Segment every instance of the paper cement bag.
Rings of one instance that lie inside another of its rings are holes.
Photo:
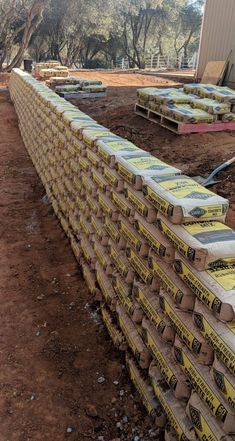
[[[135,214],[134,219],[134,225],[137,230],[143,237],[146,241],[151,249],[166,262],[171,264],[174,260],[175,254],[175,250],[173,246],[161,233],[156,225],[147,223],[143,218],[137,214]]]
[[[175,352],[175,356],[182,370],[189,380],[192,386],[211,413],[219,422],[223,430],[227,433],[233,433],[235,424],[234,411],[224,399],[213,383],[210,374],[210,369],[205,366],[200,366],[184,345],[181,345],[177,338],[174,346]]]
[[[174,396],[178,399],[187,401],[190,397],[191,389],[187,381],[179,368],[176,363],[171,353],[171,347],[167,346],[163,340],[160,337],[154,326],[146,319],[144,318],[142,322],[142,326],[144,330],[144,341],[146,345],[149,349],[153,357],[153,360],[150,365],[149,371],[150,377],[155,373],[156,369],[161,372],[166,382],[173,392]]]
[[[215,418],[212,417],[209,411],[205,406],[196,393],[197,392],[193,392],[187,405],[186,411],[188,416],[194,425],[194,429],[198,437],[202,441],[229,441],[231,438],[225,435],[224,431],[220,427]]]
[[[195,300],[195,295],[180,279],[174,272],[172,265],[167,264],[154,253],[150,252],[149,256],[148,263],[151,269],[155,279],[159,281],[160,285],[170,294],[174,301],[180,309],[188,311],[192,311],[194,306]]]
[[[155,222],[157,218],[157,211],[144,197],[142,192],[134,190],[131,186],[126,183],[125,182],[124,194],[127,199],[133,206],[138,213],[139,214],[145,218],[146,222],[151,223]]]
[[[233,410],[234,412],[235,410],[235,377],[234,377],[217,357],[215,357],[213,365],[211,369],[211,375],[214,382],[216,386],[225,399],[229,404]]]
[[[130,377],[138,392],[148,413],[151,417],[155,418],[155,423],[157,427],[164,427],[166,422],[166,417],[160,404],[154,394],[153,389],[148,380],[143,377],[143,373],[137,366],[133,359],[127,354],[126,357],[126,362]]]
[[[223,222],[225,219],[228,208],[228,201],[205,188],[192,179],[187,176],[181,175],[177,176],[171,176],[153,177],[149,179],[145,179],[143,190],[145,196],[154,206],[158,210],[171,220],[172,223],[177,224],[188,222],[203,220],[219,220]]]
[[[142,150],[129,141],[125,139],[119,138],[115,139],[99,140],[96,143],[97,153],[103,161],[107,164],[114,169],[117,157],[125,155],[130,155],[138,153],[143,153],[143,150]]]
[[[176,258],[174,266],[176,272],[185,284],[192,290],[202,303],[204,303],[214,314],[220,321],[231,322],[235,320],[235,265],[229,265],[219,268],[208,269],[204,271],[198,271],[189,264],[180,254],[176,253]]]
[[[159,295],[160,297],[159,302],[163,312],[165,313],[170,320],[177,334],[181,340],[196,357],[199,363],[207,365],[211,364],[213,360],[213,350],[207,341],[201,336],[193,322],[193,317],[189,313],[181,311],[175,307],[175,306],[169,295],[163,290],[161,290]]]
[[[151,359],[150,353],[144,344],[142,339],[137,330],[134,324],[126,312],[123,306],[118,303],[116,309],[118,316],[118,321],[121,329],[127,341],[132,352],[139,364],[142,369],[146,369],[149,366]]]
[[[175,336],[175,332],[170,321],[168,319],[162,312],[159,304],[159,300],[158,295],[149,291],[144,284],[135,281],[133,287],[133,294],[136,300],[142,308],[145,314],[154,326],[157,331],[163,340],[172,344],[174,340]]]
[[[174,396],[168,385],[164,381],[161,373],[157,374],[157,371],[155,370],[151,378],[152,385],[156,396],[160,402],[167,416],[169,422],[174,429],[176,434],[176,439],[180,441],[193,441],[196,439],[193,432],[191,423],[186,415],[185,406],[178,400]]]
[[[111,312],[108,308],[103,305],[101,307],[101,312],[102,318],[104,322],[108,332],[114,344],[119,350],[124,351],[127,349],[127,344],[124,336],[120,329],[119,329],[117,324],[116,324]]]
[[[102,293],[105,303],[107,303],[111,310],[111,311],[115,311],[116,309],[117,298],[110,279],[105,273],[101,265],[97,262],[95,267],[96,271],[96,275],[97,281],[98,284]]]
[[[159,177],[165,175],[177,175],[182,172],[178,169],[165,163],[159,159],[146,152],[142,151],[142,152],[130,155],[123,155],[122,157],[118,157],[116,163],[116,168],[119,175],[123,177],[124,180],[133,185],[136,190],[142,190],[143,181],[144,179],[154,177]]]
[[[234,323],[229,324],[222,323],[215,318],[206,307],[197,300],[195,306],[193,316],[194,322],[197,327],[204,338],[207,340],[214,350],[218,358],[227,368],[231,373],[231,374],[235,375],[235,327]]]
[[[187,223],[179,225],[174,225],[162,215],[158,215],[157,223],[161,231],[173,244],[184,257],[199,271],[209,268],[224,266],[229,263],[235,263],[235,231],[218,221],[210,221]]]

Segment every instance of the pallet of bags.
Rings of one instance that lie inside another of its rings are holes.
[[[218,116],[210,114],[207,112],[199,108],[194,108],[189,105],[190,104],[169,104],[167,105],[161,105],[160,108],[160,112],[161,114],[169,116],[179,122],[192,123],[194,124],[204,122],[208,123],[216,121],[217,117]]]
[[[191,106],[194,108],[201,109],[210,114],[217,115],[222,115],[227,114],[230,112],[231,108],[231,104],[226,102],[221,102],[208,98],[203,98],[199,99],[195,99],[191,102]]]

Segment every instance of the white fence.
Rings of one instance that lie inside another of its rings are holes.
[[[192,57],[186,58],[182,55],[177,57],[156,55],[152,55],[145,59],[145,69],[148,70],[160,71],[165,70],[174,69],[178,70],[185,69],[196,69],[197,59],[197,54],[195,53]],[[130,67],[128,58],[118,58],[114,64],[113,68],[118,69],[129,69]]]

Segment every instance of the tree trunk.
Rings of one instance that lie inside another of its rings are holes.
[[[17,53],[10,64],[6,67],[5,71],[10,72],[13,68],[21,65],[24,55],[25,51],[28,47],[31,38],[33,34],[36,30],[41,22],[43,18],[43,12],[46,6],[47,0],[35,0],[30,10],[27,18],[21,45]]]

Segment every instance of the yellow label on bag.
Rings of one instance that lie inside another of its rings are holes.
[[[222,302],[211,289],[206,286],[189,268],[184,262],[177,260],[175,263],[175,268],[178,274],[183,281],[208,308],[217,313],[219,313],[221,309]],[[207,270],[205,272],[209,275],[217,282],[226,290],[231,290],[235,288],[235,281],[234,277],[235,273],[235,267],[231,265],[231,268],[218,268]],[[213,287],[213,283],[211,286]]]
[[[111,198],[114,203],[120,211],[124,216],[129,216],[131,211],[130,208],[125,201],[125,199],[124,201],[118,193],[111,192]]]
[[[177,303],[181,303],[183,297],[183,293],[167,274],[154,259],[150,259],[151,267],[154,276],[160,280],[162,287],[167,290],[166,291],[170,293]]]
[[[129,248],[127,257],[129,261],[130,262],[137,273],[145,283],[150,284],[152,280],[153,276],[151,272],[147,266],[146,266],[145,262],[140,259],[136,253],[131,249],[130,250]]]
[[[114,262],[116,266],[119,271],[124,277],[126,276],[128,272],[128,267],[127,269],[125,263],[123,263],[123,259],[122,258],[116,250],[111,246],[110,249],[110,256]]]
[[[79,143],[79,141],[75,139],[73,140],[73,144],[75,151],[75,153],[80,152],[83,150],[83,147],[81,143]]]
[[[104,296],[106,301],[109,303],[112,298],[112,295],[110,290],[107,286],[102,275],[98,270],[96,274],[97,281],[99,285],[103,295]]]
[[[150,232],[140,221],[137,221],[136,224],[138,230],[145,238],[147,242],[154,251],[159,255],[163,257],[165,256],[166,252],[166,247],[159,242],[160,241],[156,239],[155,235]]]
[[[103,320],[105,324],[109,334],[114,344],[114,345],[118,347],[122,342],[120,336],[121,338],[121,336],[116,328],[112,323],[110,318],[109,315],[103,307],[101,310]],[[124,337],[123,340],[124,342]]]
[[[109,162],[110,154],[111,153],[109,153],[104,150],[102,150],[104,149],[100,146],[97,147],[97,152],[105,162]]]
[[[89,133],[87,134],[83,132],[83,140],[87,145],[91,146],[95,140],[99,140],[97,139],[102,138],[113,136],[111,132],[107,130],[102,130],[92,129],[94,130],[89,130]]]
[[[188,198],[193,199],[201,199],[205,200],[215,196],[215,194],[206,188],[197,183],[195,180],[191,179],[186,176],[180,175],[178,176],[172,176],[156,177],[158,178],[152,177],[152,180],[165,190],[178,199]]]
[[[91,234],[91,229],[90,225],[84,217],[80,216],[80,218],[79,222],[82,229],[84,233],[88,236]]]
[[[118,183],[118,179],[117,178],[112,172],[112,170],[105,166],[104,166],[103,170],[103,174],[105,178],[106,178],[108,182],[111,186],[116,187]]]
[[[225,365],[230,371],[235,376],[235,354],[232,348],[227,345],[223,339],[223,334],[217,333],[216,331],[205,318],[201,313],[194,312],[194,320],[201,333],[214,349],[218,357]],[[232,332],[235,335],[235,323],[232,323],[228,325],[223,325],[231,332],[231,338],[233,338]]]
[[[77,233],[79,230],[79,225],[77,219],[73,216],[69,216],[69,221],[72,228],[75,233]]]
[[[106,268],[107,264],[107,259],[105,255],[103,253],[101,248],[96,244],[94,244],[94,251],[100,263],[103,268]]]
[[[174,307],[171,306],[164,297],[161,297],[161,305],[165,312],[169,318],[181,340],[185,343],[188,348],[196,354],[200,352],[201,346],[201,342],[192,334],[190,330],[184,323],[176,313]]]
[[[206,270],[206,271],[223,289],[227,291],[234,290],[234,296],[235,294],[235,266],[233,265],[228,265],[224,268],[218,268]]]
[[[93,227],[95,231],[95,232],[99,238],[101,238],[103,233],[102,224],[103,223],[99,223],[97,219],[93,216],[91,218],[91,224]]]
[[[158,385],[154,381],[153,386],[153,388],[155,393],[161,404],[168,418],[171,425],[175,430],[178,436],[179,441],[189,441],[185,434],[184,435],[184,431],[178,421],[174,414],[172,409],[169,405],[167,401],[164,396],[164,394]]]
[[[99,164],[99,161],[96,156],[93,152],[87,149],[87,158],[96,168]]]
[[[125,307],[129,314],[132,314],[134,310],[134,307],[133,302],[127,291],[120,281],[117,278],[114,283],[114,289],[124,307]]]
[[[220,391],[233,409],[235,409],[235,389],[234,387],[227,378],[225,374],[219,371],[213,367],[212,369],[213,371],[213,377],[216,384]]]
[[[178,176],[174,176],[152,177],[152,181],[158,185],[165,191],[172,196],[177,199],[201,200],[205,201],[215,197],[214,193],[202,186],[192,179],[191,179],[186,176],[176,175]],[[208,218],[214,216],[222,216],[226,213],[227,207],[226,200],[224,204],[204,205],[195,207],[196,212],[195,216],[201,219]],[[147,198],[151,200],[163,213],[168,213],[171,207],[170,203],[163,196],[159,196],[155,190],[150,188],[148,184],[145,187],[145,191]],[[192,217],[194,214],[192,212]]]
[[[173,372],[170,368],[168,362],[168,360],[166,360],[154,341],[154,340],[148,331],[147,330],[146,337],[146,344],[151,351],[154,357],[155,362],[163,375],[168,385],[173,389],[174,389],[177,383],[177,380]]]
[[[89,263],[91,262],[91,257],[89,253],[89,251],[86,245],[86,242],[85,244],[82,240],[80,243],[80,245],[81,249],[85,258],[88,264]]]
[[[146,217],[148,213],[148,208],[141,199],[136,196],[134,192],[133,194],[131,191],[132,190],[126,189],[126,197],[140,214]]]
[[[141,241],[136,236],[135,232],[128,228],[128,226],[122,221],[120,221],[119,226],[119,230],[120,232],[123,236],[129,243],[131,245],[132,245],[138,252],[141,246]]]
[[[96,214],[98,211],[99,207],[95,200],[88,194],[86,198],[87,203],[91,211]]]
[[[106,199],[101,195],[98,195],[98,201],[102,208],[104,212],[108,214],[110,216],[112,215],[113,211],[112,207],[107,201],[106,203]]]
[[[144,185],[143,188],[143,192],[145,196],[153,205],[156,208],[160,211],[168,216],[171,216],[173,212],[174,206],[171,204],[169,202],[159,195],[152,189],[147,185]]]
[[[76,155],[76,151],[73,145],[69,144],[68,147],[68,152],[70,156],[75,156]]]
[[[235,240],[235,232],[229,227],[217,221],[207,221],[203,222],[195,222],[182,224],[182,228],[183,228],[190,234],[198,240],[203,243],[207,243],[207,237],[211,234],[207,235],[207,233],[215,233],[215,236],[220,238],[222,240],[224,240],[222,236],[223,236],[223,233],[225,235],[225,239],[226,241],[227,239],[227,232],[232,232],[234,233],[230,236]],[[221,238],[220,234],[222,235]]]
[[[189,258],[189,254],[191,257],[191,253],[188,252],[191,250],[191,246],[190,248],[187,244],[186,245],[182,238],[178,236],[175,232],[170,229],[162,219],[158,219],[157,221],[160,229],[164,235],[166,235],[169,239],[174,245],[182,254],[188,258]],[[184,225],[182,224],[181,226],[183,227]]]
[[[132,335],[126,325],[125,320],[120,316],[118,316],[118,320],[121,328],[125,336],[129,346],[135,356],[137,360],[140,358],[140,355],[136,347],[134,340],[132,339]]]
[[[84,171],[88,171],[90,167],[90,164],[89,163],[84,157],[80,156],[78,158],[78,162],[80,166]]]
[[[94,171],[93,171],[91,175],[93,180],[96,184],[102,191],[106,191],[107,184],[106,183],[102,178],[102,177],[98,176],[100,175]]]
[[[84,188],[85,188],[87,192],[91,193],[93,191],[94,187],[94,186],[90,180],[87,176],[83,175],[81,178],[81,182],[82,182]],[[81,183],[80,186],[81,188]]]
[[[92,293],[94,292],[96,288],[95,287],[94,283],[95,283],[88,268],[84,267],[83,268],[83,276],[88,286],[89,291]]]
[[[81,255],[81,250],[79,246],[79,245],[76,240],[72,239],[71,240],[71,247],[75,256],[79,262],[79,260]]]
[[[70,164],[71,170],[75,173],[79,173],[80,171],[81,170],[79,165],[77,161],[76,163],[74,160],[71,160]]]
[[[205,419],[202,415],[199,409],[196,408],[189,404],[189,408],[190,418],[194,426],[194,430],[195,430],[197,435],[201,441],[218,441],[222,438],[216,436],[211,429],[209,425]]]
[[[130,142],[129,142],[125,140],[121,139],[117,141],[105,141],[105,145],[114,151],[127,151],[140,150],[135,145]]]
[[[72,185],[70,180],[66,178],[64,182],[65,187],[69,193],[73,193],[74,191],[74,189]]]
[[[205,403],[210,410],[210,411],[215,417],[220,419],[221,421],[225,421],[226,417],[228,413],[222,402],[221,402],[219,398],[210,387],[207,382],[196,368],[194,363],[192,363],[183,350],[178,349],[177,347],[176,352],[176,356],[181,368],[185,374],[189,379],[194,389]]]
[[[124,164],[119,163],[117,165],[117,172],[126,180],[130,183],[133,183],[133,173],[127,168],[123,165]]]
[[[76,198],[76,202],[80,210],[84,212],[86,208],[86,202],[82,200],[78,195]]]
[[[156,327],[159,332],[161,333],[164,331],[165,327],[165,323],[161,316],[158,313],[155,306],[154,307],[139,287],[135,287],[136,292],[135,293],[136,300],[140,303],[149,319],[151,320]]]
[[[120,235],[118,230],[112,222],[112,221],[107,218],[105,218],[104,226],[109,235],[113,240],[115,242],[117,242],[119,239]]]
[[[136,377],[136,375],[134,371],[130,365],[128,365],[128,369],[130,374],[130,377],[141,397],[144,405],[148,412],[150,416],[154,417],[155,413],[155,410],[150,401],[145,389],[142,386]]]
[[[155,157],[151,155],[146,153],[141,156],[137,152],[137,155],[133,156],[129,156],[127,155],[122,157],[127,161],[127,163],[131,165],[136,168],[136,169],[141,171],[144,170],[150,170],[157,171],[155,170],[161,171],[165,169],[170,169],[171,167],[167,164],[163,162]]]

